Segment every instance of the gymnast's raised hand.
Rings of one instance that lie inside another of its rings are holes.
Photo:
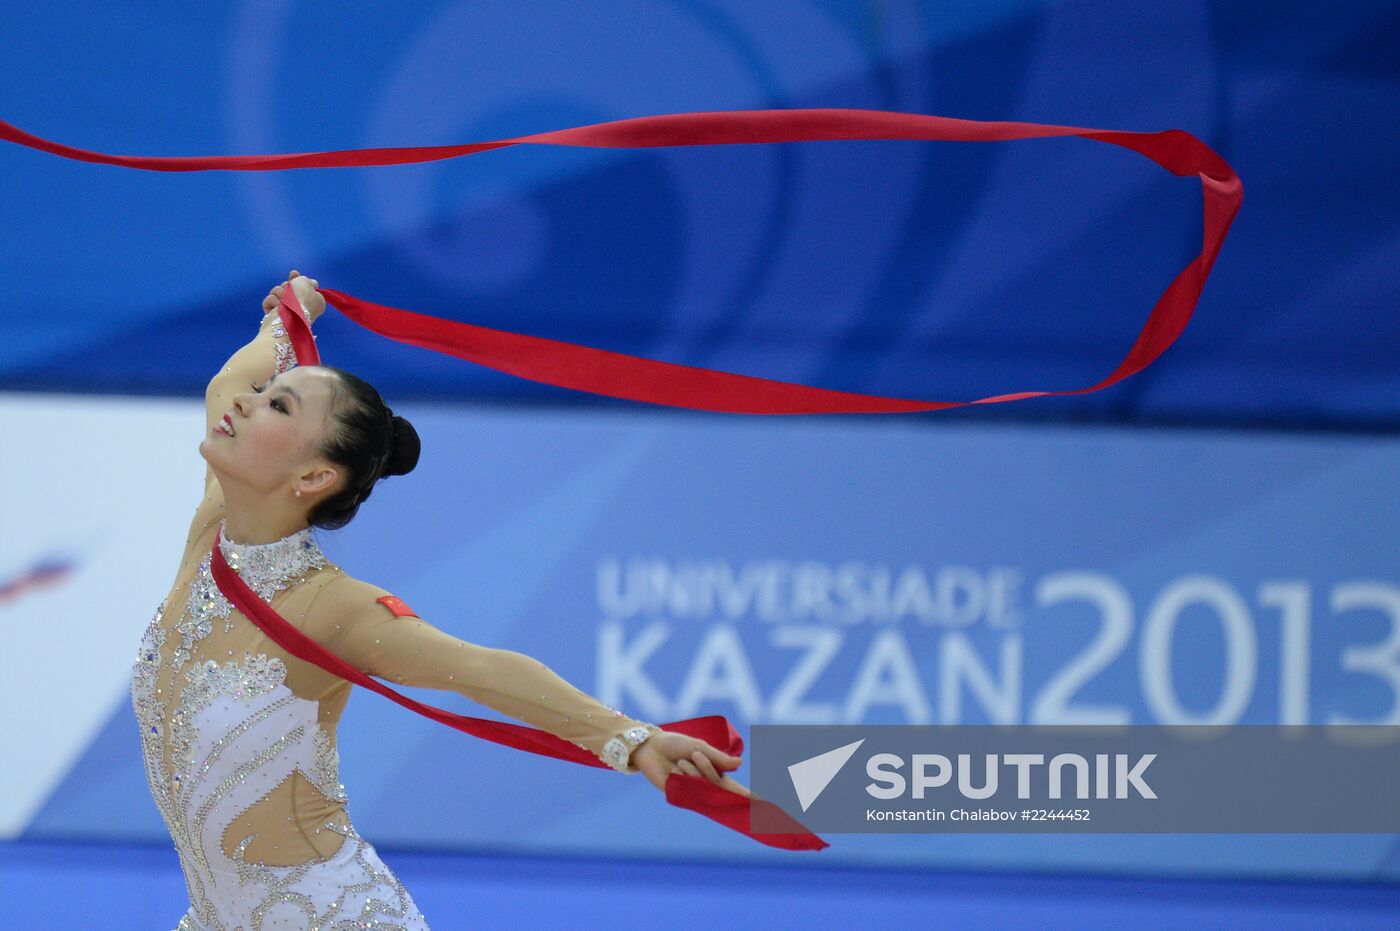
[[[297,270],[291,269],[288,281],[273,288],[264,299],[262,306],[265,311],[272,312],[277,309],[283,290],[287,283],[291,284],[298,299],[309,317],[308,323],[313,322],[325,311],[325,300],[316,289],[320,286],[316,280],[300,275]]]

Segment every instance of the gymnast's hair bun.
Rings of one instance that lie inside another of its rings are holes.
[[[421,447],[419,436],[410,421],[398,415],[393,415],[391,419],[392,433],[389,457],[384,468],[383,477],[408,474],[415,468],[420,457]]]

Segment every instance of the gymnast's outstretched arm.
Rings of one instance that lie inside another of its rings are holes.
[[[552,671],[546,664],[519,652],[480,645],[456,638],[414,615],[397,615],[377,599],[389,594],[381,588],[345,575],[332,580],[318,600],[317,618],[308,618],[307,633],[335,654],[362,671],[395,683],[452,691],[582,747],[623,773],[642,772],[660,789],[673,770],[704,778],[746,796],[747,789],[719,771],[737,768],[742,761],[697,738],[662,730],[655,725],[632,718],[588,695]]]

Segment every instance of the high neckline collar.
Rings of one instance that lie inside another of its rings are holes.
[[[227,521],[221,521],[219,532],[219,548],[228,564],[255,589],[267,586],[282,587],[280,583],[325,565],[327,561],[314,536],[312,527],[308,526],[275,541],[261,544],[241,544],[230,541],[225,535]]]
[[[314,541],[311,525],[269,543],[255,544],[238,543],[229,539],[227,535],[227,520],[225,516],[220,523],[220,539],[221,545],[233,548],[240,552],[253,553],[291,545],[299,545],[308,540]]]

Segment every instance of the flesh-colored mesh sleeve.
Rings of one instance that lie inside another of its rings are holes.
[[[476,644],[456,638],[416,616],[397,616],[373,599],[388,592],[347,577],[343,586],[332,583],[318,604],[341,619],[321,641],[334,653],[361,670],[392,683],[450,691],[582,747],[608,764],[605,747],[615,737],[625,742],[628,754],[625,772],[638,772],[631,764],[630,750],[660,728],[623,714],[572,685],[539,660],[519,652]]]

